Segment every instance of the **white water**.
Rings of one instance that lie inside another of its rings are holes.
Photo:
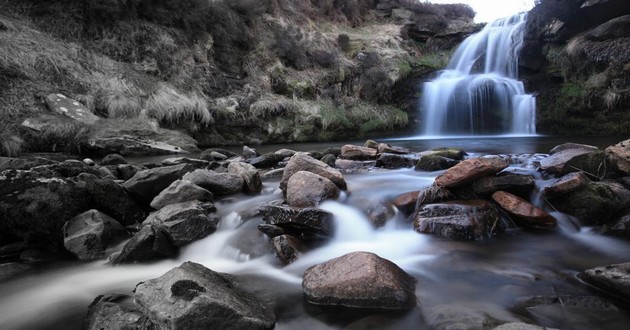
[[[523,44],[523,36],[526,17],[525,12],[510,17],[497,20],[485,26],[483,30],[469,37],[458,47],[446,69],[435,80],[425,83],[421,105],[424,112],[424,136],[494,134],[530,135],[536,133],[535,120],[535,99],[533,95],[525,93],[524,84],[518,80],[518,54]]]

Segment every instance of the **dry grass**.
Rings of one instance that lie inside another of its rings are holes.
[[[97,79],[103,82],[96,93],[95,100],[95,106],[98,111],[106,113],[109,118],[135,118],[139,117],[142,111],[142,99],[144,92],[139,88],[124,79],[113,77],[108,78],[99,74]]]
[[[11,129],[7,127],[2,127],[0,133],[0,156],[13,157],[17,157],[22,151],[24,147],[24,141]]]
[[[149,95],[145,103],[146,115],[157,120],[162,123],[175,124],[183,120],[198,121],[204,124],[209,124],[213,122],[213,118],[208,109],[206,100],[202,97],[195,93],[188,95],[181,94],[175,90],[170,86],[166,84],[161,84],[158,89]]]

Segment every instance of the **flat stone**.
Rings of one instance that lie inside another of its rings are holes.
[[[152,208],[158,210],[168,205],[197,200],[201,202],[212,202],[214,197],[211,192],[198,186],[187,180],[176,180],[159,194],[159,195],[154,198],[150,204]]]
[[[413,226],[416,232],[428,234],[432,234],[448,238],[466,240],[480,240],[491,236],[502,229],[498,213],[489,203],[483,200],[469,200],[465,201],[451,201],[442,203],[426,204],[419,207],[414,215]]]
[[[358,160],[376,159],[378,151],[377,149],[370,148],[366,147],[351,145],[344,145],[341,149],[341,157],[345,159]]]
[[[543,210],[533,205],[527,201],[519,197],[503,191],[498,191],[492,194],[492,199],[511,215],[512,215],[519,224],[529,227],[533,227],[552,228],[556,226],[556,219]]]
[[[548,186],[544,188],[543,192],[545,196],[550,197],[554,197],[569,193],[577,190],[585,186],[589,181],[585,173],[583,172],[574,172],[563,176],[555,182]]]
[[[616,264],[586,270],[578,275],[584,280],[594,286],[618,296],[622,296],[625,300],[630,299],[630,262],[626,263]]]
[[[509,166],[509,163],[505,160],[499,157],[485,157],[483,158],[473,158],[465,160],[450,168],[443,174],[437,177],[435,181],[436,185],[448,188],[462,186],[482,177],[495,174],[501,171]]]
[[[74,120],[90,125],[95,123],[99,118],[99,117],[90,112],[87,108],[77,101],[69,98],[62,94],[50,94],[44,99],[47,105],[50,110],[57,113],[68,117]]]

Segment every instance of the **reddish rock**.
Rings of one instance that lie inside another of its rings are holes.
[[[412,192],[407,192],[400,195],[396,197],[393,203],[400,211],[406,214],[411,214],[415,207],[420,191],[410,191]]]
[[[310,172],[300,171],[293,175],[289,180],[287,186],[287,202],[290,206],[299,207],[316,207],[323,201],[327,199],[336,199],[339,195],[340,192],[338,187],[333,182],[326,178]]]
[[[605,151],[607,161],[611,164],[613,169],[618,172],[625,175],[630,175],[630,140],[625,140],[615,145],[608,147]]]
[[[586,185],[589,181],[586,175],[582,172],[576,172],[565,175],[551,185],[546,187],[543,192],[545,196],[549,197],[560,196],[560,195],[572,192]]]
[[[378,151],[377,149],[352,145],[344,145],[341,149],[341,157],[347,159],[357,160],[376,159]]]
[[[556,223],[556,219],[541,209],[533,205],[527,201],[519,197],[503,191],[498,191],[492,194],[492,199],[499,204],[502,208],[515,217],[515,219],[518,223],[528,227],[555,227]]]
[[[435,181],[436,185],[447,188],[462,186],[482,177],[498,173],[509,166],[509,163],[504,159],[497,157],[489,157],[485,158],[474,158],[465,160],[447,170],[445,173],[437,177]]]

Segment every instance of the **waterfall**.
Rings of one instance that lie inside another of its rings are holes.
[[[430,136],[453,135],[498,134],[531,135],[535,133],[535,99],[533,95],[525,93],[523,83],[518,80],[518,53],[522,47],[526,13],[521,13],[510,17],[499,19],[485,26],[483,30],[469,37],[458,47],[446,69],[434,80],[425,84],[421,106],[424,113],[424,134]]]

